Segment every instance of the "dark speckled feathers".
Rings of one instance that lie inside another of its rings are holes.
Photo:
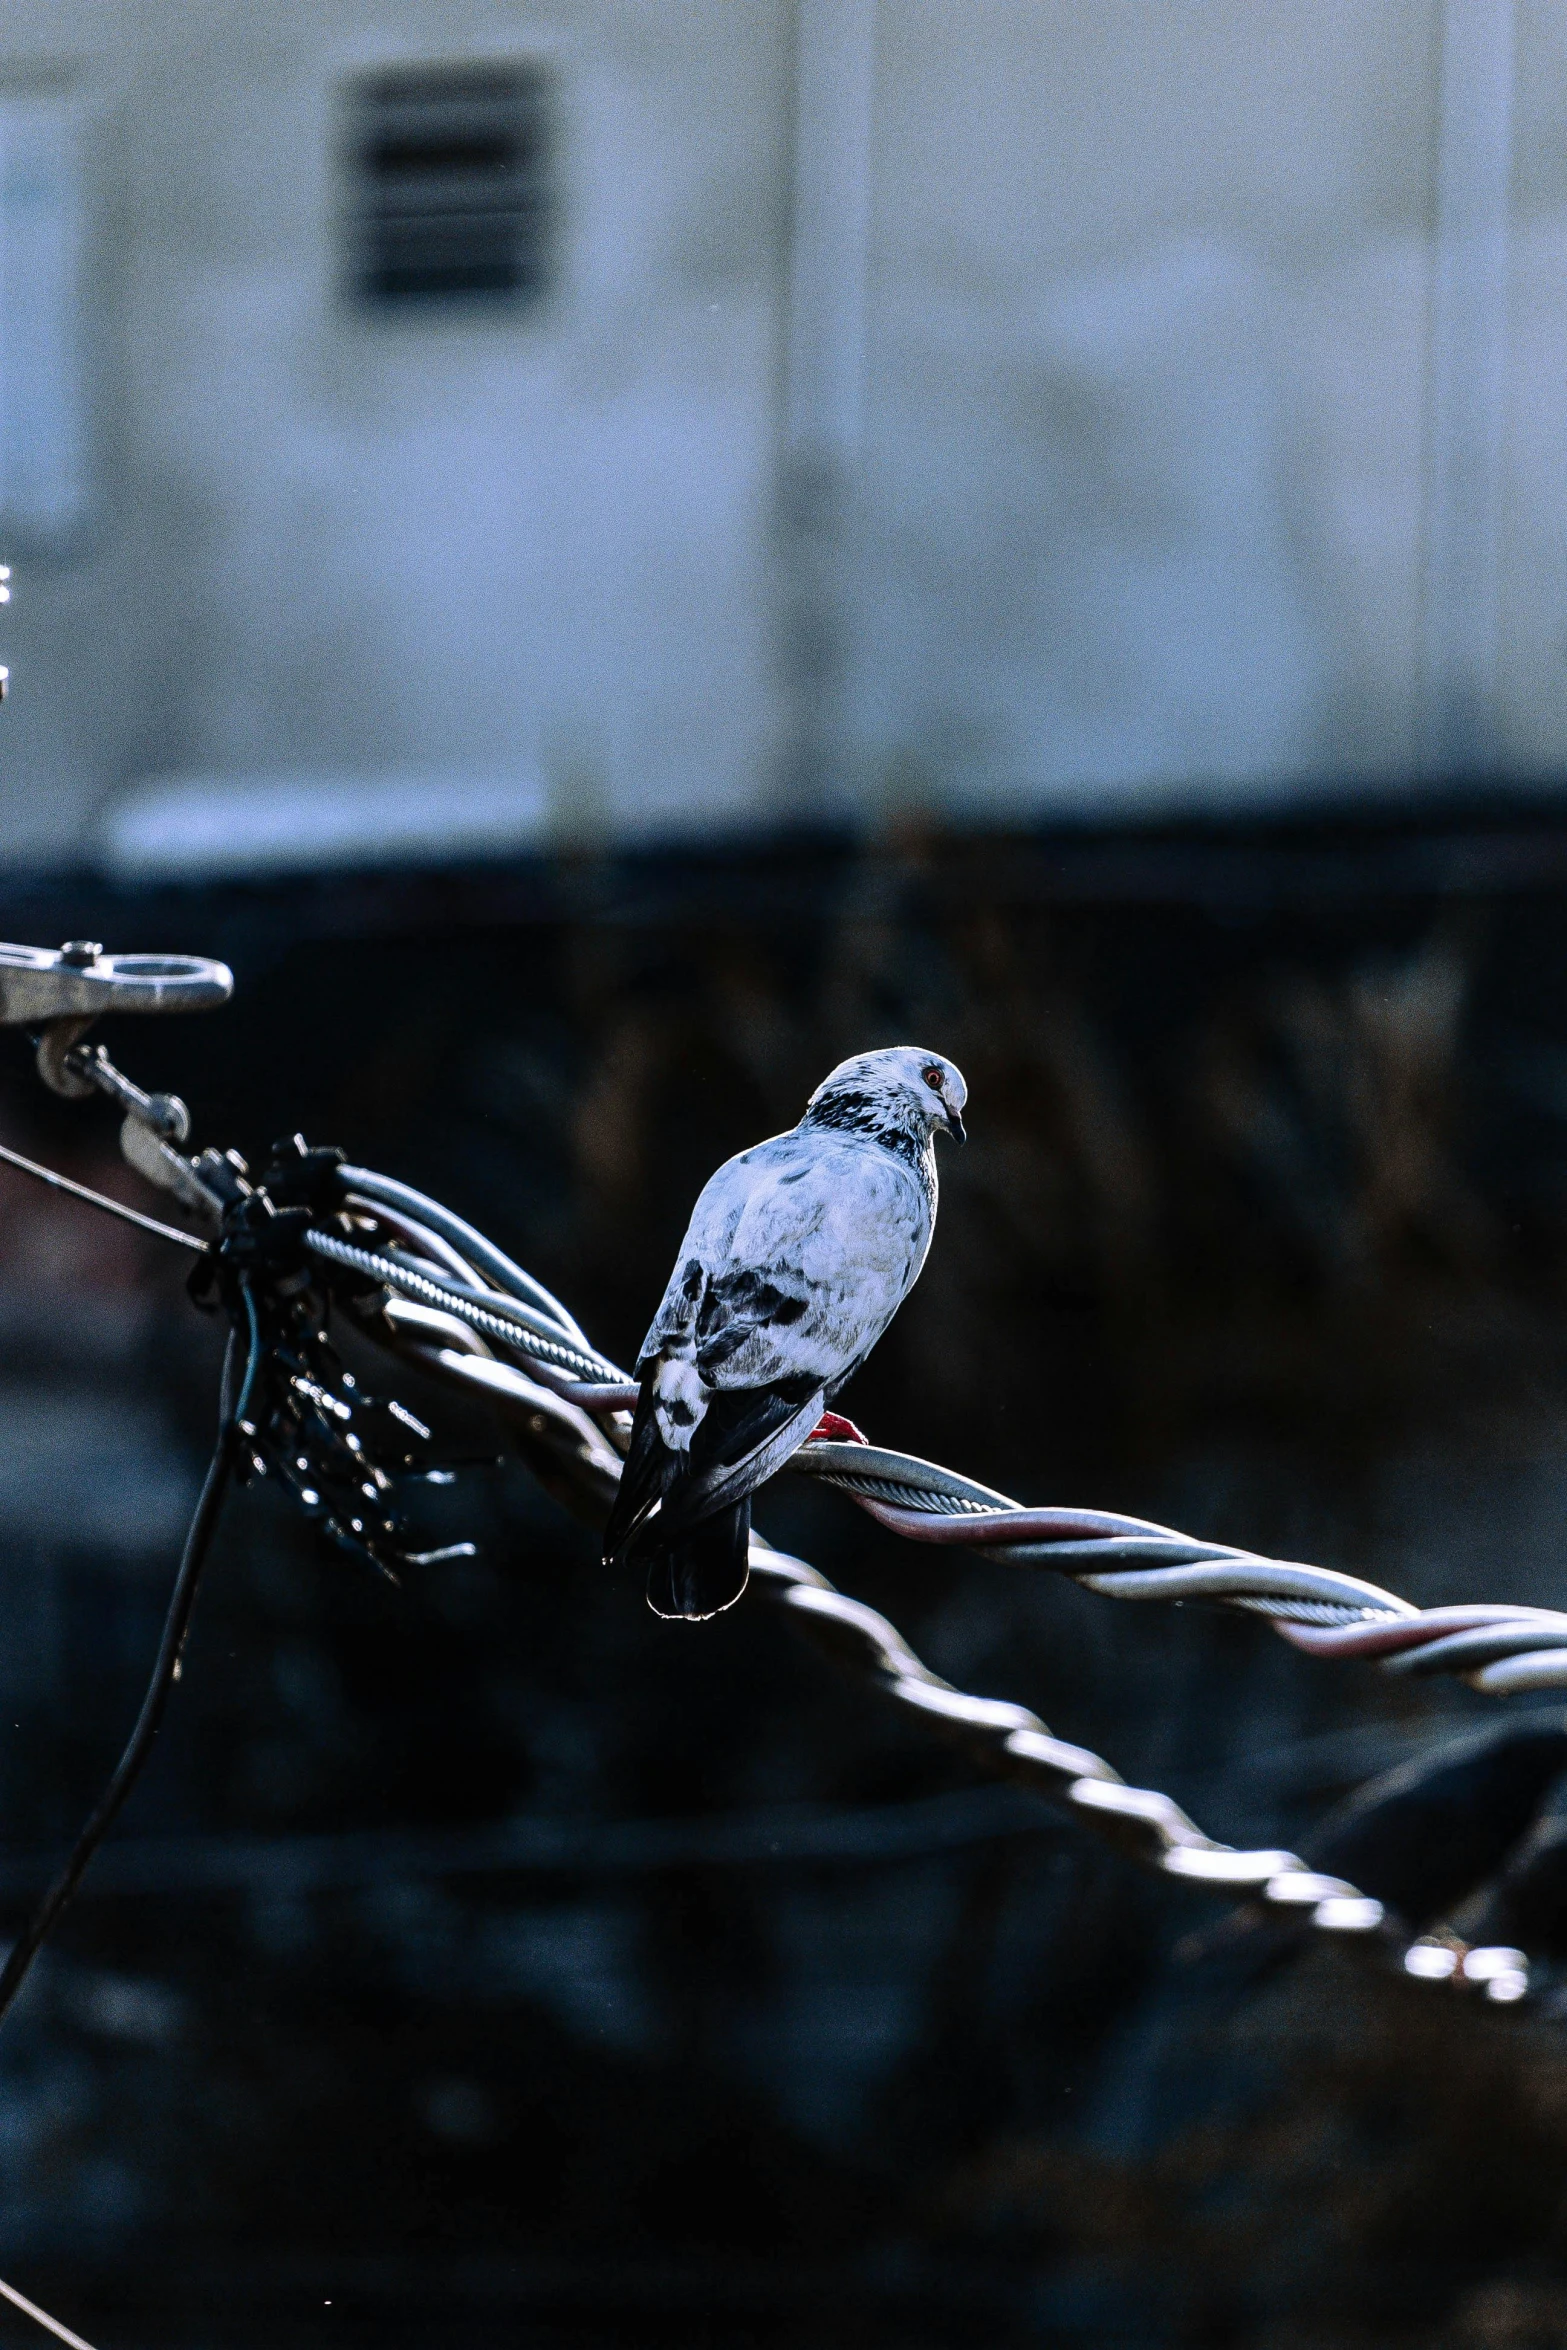
[[[915,1172],[928,1198],[933,1220],[937,1202],[937,1179],[932,1135],[928,1127],[923,1133],[899,1120],[889,1120],[875,1097],[856,1088],[812,1103],[797,1131],[837,1131],[862,1135],[903,1160]]]
[[[797,1128],[740,1154],[718,1170],[699,1197],[669,1284],[638,1361],[642,1387],[621,1488],[606,1536],[606,1556],[645,1559],[652,1603],[662,1611],[701,1616],[730,1603],[744,1585],[744,1551],[734,1513],[748,1509],[748,1495],[807,1437],[824,1401],[858,1368],[915,1282],[929,1246],[938,1195],[932,1135],[938,1124],[962,1137],[963,1079],[941,1056],[904,1047],[855,1057],[823,1082]]]

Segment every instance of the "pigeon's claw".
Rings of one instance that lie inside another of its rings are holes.
[[[832,1411],[823,1411],[806,1442],[831,1441],[869,1445],[869,1440],[851,1419]]]

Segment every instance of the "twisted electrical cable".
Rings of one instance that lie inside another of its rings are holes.
[[[568,1337],[587,1347],[584,1333],[564,1305],[477,1229],[445,1207],[403,1183],[370,1170],[344,1164],[339,1177],[347,1192],[360,1194],[395,1211],[406,1212],[435,1231],[502,1291],[531,1304]]]
[[[1397,1595],[1342,1571],[1268,1559],[1230,1545],[1202,1542],[1152,1522],[1089,1510],[1026,1507],[937,1465],[853,1440],[834,1439],[805,1446],[788,1464],[793,1473],[816,1477],[844,1492],[886,1528],[912,1541],[976,1549],[1003,1563],[1054,1569],[1102,1595],[1128,1600],[1206,1600],[1264,1616],[1281,1636],[1308,1654],[1377,1661],[1384,1671],[1402,1675],[1456,1674],[1480,1691],[1496,1695],[1567,1685],[1567,1613],[1533,1607],[1485,1603],[1418,1609]]]
[[[574,1344],[564,1334],[564,1327],[535,1308],[492,1289],[428,1274],[387,1254],[365,1249],[314,1229],[305,1235],[307,1247],[316,1255],[413,1297],[442,1308],[487,1336],[583,1384],[625,1384],[625,1376],[584,1342]]]
[[[1099,1510],[1027,1506],[938,1464],[867,1443],[844,1421],[830,1435],[810,1442],[785,1463],[786,1473],[813,1477],[840,1490],[887,1529],[915,1542],[979,1550],[999,1563],[1048,1568],[1104,1596],[1131,1601],[1207,1601],[1264,1617],[1291,1645],[1318,1656],[1368,1660],[1397,1675],[1457,1674],[1478,1690],[1495,1696],[1567,1685],[1567,1612],[1489,1602],[1422,1609],[1364,1579],[1337,1570],[1267,1558],[1235,1546],[1204,1541],[1152,1521]],[[587,1343],[566,1344],[560,1333],[579,1328],[541,1285],[529,1280],[531,1309],[472,1282],[453,1280],[314,1232],[311,1249],[440,1308],[499,1342],[545,1382],[599,1416],[626,1409],[635,1399],[635,1382]],[[399,1185],[397,1207],[438,1231],[446,1212]],[[354,1169],[354,1189],[369,1200],[387,1182]]]
[[[1055,1735],[1028,1707],[960,1691],[930,1669],[881,1613],[839,1591],[815,1568],[753,1534],[749,1556],[753,1590],[780,1610],[818,1649],[931,1729],[961,1743],[981,1767],[1018,1781],[1061,1806],[1099,1837],[1145,1867],[1203,1889],[1239,1894],[1416,1979],[1448,1982],[1504,2006],[1528,1999],[1528,1959],[1513,1947],[1464,1948],[1441,1934],[1411,1940],[1384,1906],[1348,1881],[1315,1871],[1295,1854],[1281,1849],[1241,1850],[1210,1837],[1167,1794],[1126,1785],[1108,1761]],[[583,1406],[521,1371],[442,1340],[439,1315],[419,1304],[388,1315],[389,1342],[403,1355],[486,1400],[513,1424],[530,1465],[589,1525],[601,1526],[620,1471],[619,1459]]]
[[[1567,1614],[1517,1607],[1474,1606],[1423,1611],[1361,1579],[1196,1540],[1150,1521],[1070,1508],[1031,1509],[936,1464],[869,1445],[850,1424],[834,1417],[786,1466],[836,1485],[889,1529],[914,1540],[978,1548],[1004,1562],[1054,1566],[1090,1588],[1124,1598],[1204,1598],[1262,1614],[1298,1646],[1320,1653],[1378,1658],[1389,1671],[1455,1671],[1491,1691],[1567,1683]],[[930,1727],[961,1740],[981,1764],[1052,1798],[1142,1865],[1201,1886],[1244,1893],[1346,1945],[1376,1952],[1414,1978],[1474,1987],[1498,2005],[1526,2000],[1531,1988],[1525,1954],[1506,1946],[1467,1949],[1442,1933],[1408,1940],[1380,1902],[1281,1849],[1239,1850],[1209,1837],[1163,1792],[1128,1787],[1104,1759],[1054,1736],[1028,1708],[959,1691],[923,1663],[884,1616],[839,1592],[817,1570],[752,1535],[750,1566],[756,1583],[811,1639]],[[382,1334],[396,1351],[482,1395],[520,1427],[523,1450],[548,1486],[597,1526],[620,1476],[620,1457],[596,1423],[634,1402],[635,1383],[590,1345],[561,1303],[473,1228],[412,1188],[355,1167],[342,1172],[355,1208],[374,1203],[405,1260],[313,1229],[304,1238],[313,1253],[395,1293],[381,1315]],[[260,1356],[258,1317],[247,1287],[248,1357],[237,1400],[230,1397],[233,1350],[225,1367],[223,1425],[181,1562],[152,1681],[127,1750],[66,1865],[0,1970],[0,2019],[132,1787],[162,1720]],[[521,1358],[529,1371],[493,1359],[486,1340]],[[163,1237],[198,1246],[173,1228],[152,1226]],[[71,1185],[94,1206],[117,1205]]]

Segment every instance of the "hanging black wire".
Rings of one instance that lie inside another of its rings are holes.
[[[203,1238],[151,1217],[32,1160],[8,1146],[0,1145],[0,1160],[60,1193],[73,1198],[164,1240],[197,1253],[204,1252],[208,1244]]]
[[[257,1379],[262,1353],[260,1325],[248,1282],[241,1288],[248,1321],[248,1346],[238,1394],[230,1406],[233,1367],[238,1351],[238,1335],[231,1336],[224,1366],[223,1405],[218,1436],[186,1539],[150,1681],[136,1724],[112,1776],[79,1835],[66,1864],[30,1916],[0,1971],[0,2021],[9,2012],[42,1946],[70,1902],[93,1857],[112,1826],[143,1769],[161,1725],[180,1664],[200,1581],[237,1455],[240,1435]]]

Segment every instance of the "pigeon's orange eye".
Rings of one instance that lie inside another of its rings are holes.
[[[935,1090],[940,1091],[944,1072],[939,1067],[929,1066],[922,1073],[924,1082]]]

